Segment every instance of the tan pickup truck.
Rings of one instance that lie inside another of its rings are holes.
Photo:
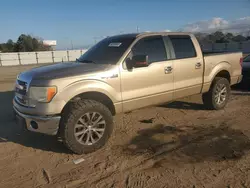
[[[54,135],[60,135],[65,145],[74,152],[79,154],[93,151],[103,146],[111,135],[113,128],[113,116],[118,113],[131,111],[140,108],[176,100],[183,97],[202,93],[204,104],[210,109],[223,109],[230,98],[230,86],[239,83],[242,77],[241,72],[242,53],[231,53],[203,54],[199,44],[194,35],[187,33],[178,33],[162,32],[160,33],[148,33],[120,35],[106,38],[95,45],[74,62],[62,63],[36,68],[22,73],[17,77],[13,105],[16,115],[18,124],[31,131]]]

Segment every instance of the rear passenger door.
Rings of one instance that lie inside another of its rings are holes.
[[[176,99],[187,96],[200,93],[202,88],[203,78],[203,59],[201,54],[197,54],[196,50],[195,48],[191,37],[187,35],[188,36],[178,36],[170,35],[169,37],[170,41],[170,45],[172,45],[173,57],[172,56],[173,61],[174,79],[174,91],[173,98]]]

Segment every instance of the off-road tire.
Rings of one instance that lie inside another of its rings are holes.
[[[203,103],[208,109],[213,110],[219,110],[224,108],[227,104],[230,97],[231,90],[229,81],[225,78],[220,77],[216,77],[212,83],[212,84],[208,92],[203,94],[202,97]],[[220,105],[216,103],[215,99],[215,95],[216,89],[219,84],[224,84],[226,87],[227,92],[225,101],[221,104]]]
[[[77,154],[89,153],[97,150],[103,146],[105,145],[105,144],[108,140],[113,130],[113,117],[110,111],[106,106],[99,102],[92,100],[82,99],[78,100],[78,101],[70,103],[66,108],[62,114],[62,119],[61,117],[59,132],[65,146],[72,151]],[[97,142],[92,145],[83,145],[77,141],[74,135],[74,127],[76,123],[81,116],[88,112],[97,112],[101,114],[105,120],[106,124],[106,126],[102,137]]]

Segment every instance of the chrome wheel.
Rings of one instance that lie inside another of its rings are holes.
[[[225,102],[227,95],[227,88],[225,84],[218,84],[215,90],[215,100],[216,104],[220,105]]]
[[[101,139],[104,133],[106,125],[106,123],[103,117],[100,113],[96,112],[88,112],[81,116],[75,125],[74,130],[74,135],[76,139],[80,144],[87,145],[92,145]]]

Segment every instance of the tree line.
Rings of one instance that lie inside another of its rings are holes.
[[[200,43],[222,43],[239,42],[250,41],[250,36],[246,37],[242,35],[238,34],[228,33],[224,33],[220,31],[216,31],[216,32],[210,34],[198,33],[195,34]]]
[[[49,51],[53,49],[49,46],[45,46],[42,41],[38,39],[33,37],[30,35],[21,34],[18,38],[16,42],[12,42],[14,41],[10,39],[5,43],[0,43],[0,52],[24,52],[41,51]]]
[[[23,52],[42,51],[49,51],[53,49],[49,46],[47,46],[43,45],[42,40],[40,40],[29,35],[21,34],[18,38],[16,42],[12,42],[14,41],[10,39],[5,43],[0,43],[0,52]],[[220,43],[239,42],[250,41],[250,36],[246,37],[242,35],[230,33],[224,33],[220,31],[216,31],[216,32],[210,34],[204,33],[197,33],[195,34],[200,43]]]

